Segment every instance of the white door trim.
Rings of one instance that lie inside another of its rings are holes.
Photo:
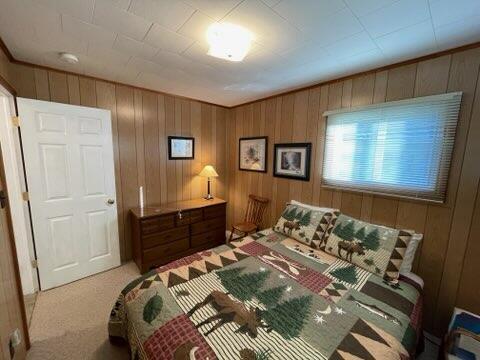
[[[28,208],[23,200],[22,195],[24,188],[22,184],[23,175],[20,171],[23,167],[21,157],[17,150],[20,148],[18,130],[13,124],[11,120],[12,114],[15,114],[14,99],[7,89],[0,85],[0,140],[2,149],[6,180],[6,184],[9,194],[9,202],[12,218],[13,233],[15,241],[23,294],[33,294],[36,290],[36,270],[32,268],[30,250],[30,244],[33,248],[33,243],[29,244],[32,240],[29,234],[30,229]]]

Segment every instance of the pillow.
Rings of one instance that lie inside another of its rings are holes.
[[[303,203],[300,202],[292,199],[290,202],[290,204],[299,206],[313,210],[318,211],[329,212],[333,213],[334,211],[338,211],[338,209],[323,207],[319,207]]]
[[[325,244],[325,251],[373,273],[383,277],[388,281],[395,281],[399,278],[399,273],[405,254],[413,233],[405,230],[400,230],[368,223],[340,214]]]
[[[292,199],[289,204],[296,205],[317,211],[319,211],[331,214],[332,215],[326,215],[330,219],[326,230],[324,230],[323,238],[321,238],[319,245],[315,244],[311,247],[319,248],[325,250],[323,245],[330,234],[340,213],[340,211],[334,208],[320,207],[302,203],[298,201]]]
[[[416,252],[417,249],[419,244],[423,237],[423,234],[414,233],[407,247],[406,251],[404,255],[402,264],[400,268],[400,273],[403,274],[407,274],[411,272]]]
[[[332,213],[323,211],[315,210],[305,207],[297,205],[289,204],[283,212],[273,229],[274,230],[315,248],[319,247],[332,217]]]

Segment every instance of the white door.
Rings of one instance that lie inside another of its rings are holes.
[[[46,290],[120,265],[115,189],[114,166],[110,112],[106,110],[19,98],[17,100],[29,195],[40,278],[41,289]]]

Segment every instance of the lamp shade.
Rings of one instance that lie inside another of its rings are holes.
[[[213,166],[209,165],[206,165],[202,170],[199,175],[199,176],[206,177],[218,177],[218,175]]]

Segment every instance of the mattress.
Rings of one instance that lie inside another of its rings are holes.
[[[421,288],[407,278],[402,278],[396,283],[388,283],[381,278],[358,267],[271,230],[265,230],[230,243],[183,258],[153,270],[128,284],[119,295],[110,315],[109,332],[111,338],[122,338],[128,341],[133,359],[403,359],[413,356],[421,329],[422,297]]]

